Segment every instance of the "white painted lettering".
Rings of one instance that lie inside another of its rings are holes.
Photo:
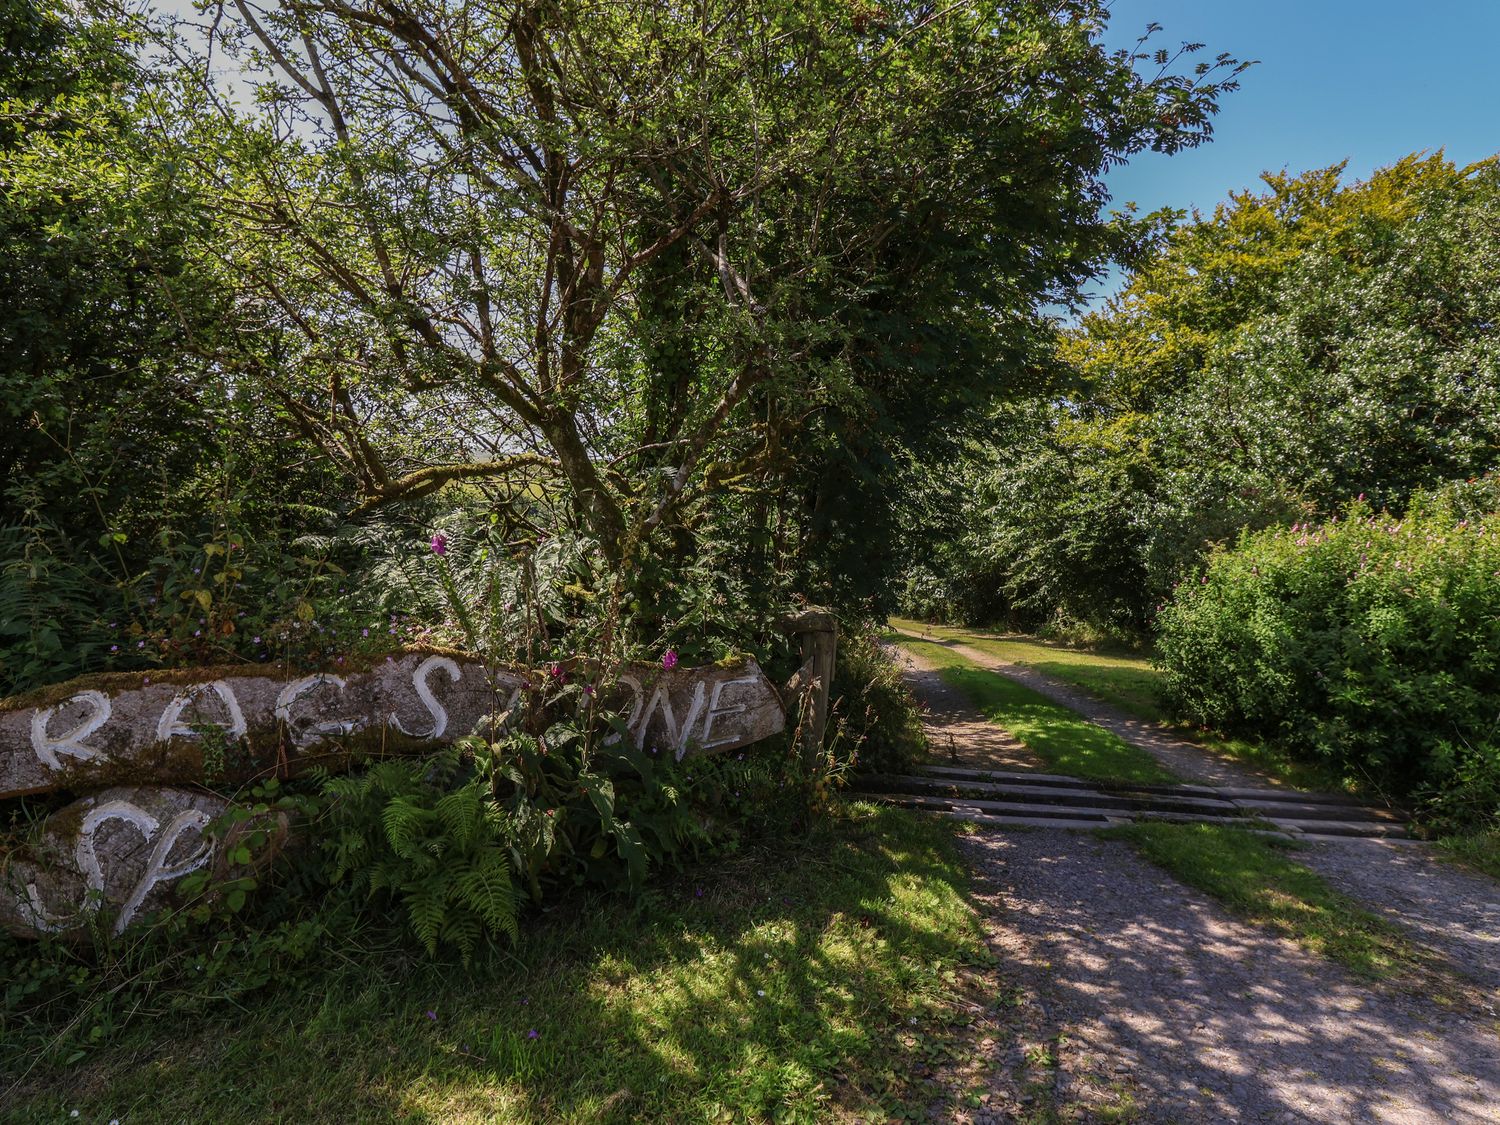
[[[684,756],[693,730],[704,705],[706,692],[704,684],[700,681],[694,683],[692,699],[685,719],[679,725],[665,682],[659,682],[645,707],[636,730],[637,747],[643,747],[647,730],[656,714],[661,711],[667,732],[667,744],[675,747],[675,756],[679,761]]]
[[[727,688],[739,685],[753,685],[758,683],[757,677],[746,677],[737,679],[722,681],[715,684],[709,700],[709,706],[704,718],[701,740],[702,749],[706,750],[735,741],[740,735],[736,733],[727,734],[715,740],[713,736],[713,727],[719,717],[744,713],[747,708],[745,704],[721,706],[720,701],[723,691]]]
[[[278,695],[274,710],[275,717],[287,726],[292,733],[292,741],[299,747],[306,746],[324,736],[353,733],[364,725],[362,720],[354,719],[324,721],[316,722],[299,729],[292,723],[291,710],[296,701],[319,686],[326,684],[332,685],[342,692],[347,684],[343,678],[332,674],[314,674],[287,684]]]
[[[118,914],[114,928],[118,935],[128,926],[153,888],[160,883],[182,877],[203,866],[212,857],[212,842],[201,838],[201,830],[211,819],[207,813],[193,808],[180,812],[158,836],[159,822],[149,813],[128,801],[118,800],[103,803],[90,810],[81,821],[75,855],[78,866],[85,876],[86,893],[82,909],[97,909],[104,897],[105,877],[95,846],[95,836],[99,827],[110,820],[123,820],[135,827],[148,843],[155,843],[142,875]],[[166,861],[179,839],[188,832],[200,833],[200,846],[186,858],[169,867]]]
[[[390,714],[390,724],[406,736],[436,739],[441,738],[447,729],[448,717],[446,710],[435,698],[427,682],[432,672],[437,668],[446,672],[451,682],[456,683],[460,680],[462,673],[457,663],[448,657],[430,656],[417,666],[413,674],[413,685],[419,699],[427,709],[433,721],[433,728],[429,733],[420,735],[406,729],[395,712]]]
[[[233,691],[225,681],[213,681],[209,683],[195,685],[176,695],[163,711],[158,723],[157,734],[159,740],[166,741],[174,737],[197,738],[199,733],[181,721],[183,712],[193,700],[207,691],[211,691],[219,697],[227,713],[228,722],[218,724],[232,740],[244,737],[247,728],[245,720]]]
[[[86,746],[82,740],[98,731],[111,716],[111,702],[105,694],[96,690],[89,690],[74,695],[64,705],[82,702],[92,709],[91,713],[72,730],[55,738],[49,735],[46,729],[57,708],[50,708],[34,711],[31,722],[31,742],[37,757],[52,770],[59,770],[63,767],[57,756],[60,752],[84,761],[100,757],[98,751]]]

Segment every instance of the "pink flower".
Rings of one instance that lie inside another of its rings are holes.
[[[439,532],[433,535],[430,541],[430,547],[433,553],[440,557],[444,556],[447,552],[447,538],[443,533]]]
[[[664,669],[669,671],[675,668],[679,662],[677,652],[672,649],[667,649],[661,657],[661,664]]]

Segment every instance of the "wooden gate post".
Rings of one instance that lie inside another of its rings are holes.
[[[809,760],[821,750],[828,718],[837,647],[838,626],[836,616],[829,610],[810,606],[782,618],[782,629],[798,638],[803,664],[787,684],[790,698],[807,700],[799,717],[805,755]]]

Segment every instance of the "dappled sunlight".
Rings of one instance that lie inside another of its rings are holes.
[[[773,1116],[791,1107],[808,1120],[834,1115],[835,1103],[878,1116],[904,1096],[904,1069],[894,1029],[919,1030],[953,1005],[953,970],[983,957],[977,922],[945,828],[897,812],[856,810],[856,820],[820,834],[803,849],[741,857],[692,871],[649,892],[649,909],[619,899],[572,903],[532,922],[515,950],[502,950],[471,970],[384,953],[331,975],[317,993],[271,994],[238,1019],[215,1021],[188,1055],[157,1039],[158,1055],[132,1080],[195,1104],[211,1074],[232,1074],[241,1120],[330,1116],[427,1121],[597,1122],[676,1118],[714,1104],[735,1118]],[[245,1068],[268,1044],[279,1044],[275,1068]]]
[[[1038,989],[1066,1042],[1059,1049],[1057,1085],[1087,1105],[1095,1084],[1123,1074],[1154,1119],[1218,1121],[1235,1112],[1342,1121],[1485,1121],[1500,1095],[1500,1042],[1486,1021],[1434,1007],[1423,999],[1360,983],[1325,962],[1267,933],[1226,918],[1218,907],[1135,859],[1122,843],[1052,832],[987,834],[964,841],[986,881],[980,893],[997,897],[996,925],[1019,936],[1006,946]]]

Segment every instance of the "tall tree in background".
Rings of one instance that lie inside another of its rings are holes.
[[[1074,374],[1066,401],[1028,407],[1034,419],[1006,463],[976,471],[985,496],[1010,499],[969,509],[965,553],[1003,571],[999,583],[1032,620],[1055,613],[1137,635],[1149,626],[1151,610],[1214,544],[1231,542],[1241,531],[1327,515],[1358,495],[1399,512],[1413,491],[1491,472],[1500,460],[1500,164],[1493,160],[1461,169],[1439,155],[1409,157],[1361,182],[1343,183],[1343,165],[1295,176],[1267,174],[1264,191],[1236,193],[1230,202],[1174,231],[1103,311],[1089,315],[1062,341],[1062,364]]]
[[[688,527],[718,503],[721,524],[753,522],[774,563],[832,588],[868,556],[893,501],[877,478],[901,456],[933,456],[995,395],[1041,369],[1045,301],[1065,301],[1133,232],[1101,220],[1101,172],[1143,147],[1170,151],[1200,142],[1239,65],[1225,57],[1176,72],[1173,56],[1106,52],[1097,41],[1108,11],[1093,1],[864,6],[845,2],[616,4],[296,0],[214,6],[203,29],[175,41],[165,63],[180,85],[159,126],[216,206],[216,228],[201,248],[237,305],[233,345],[214,340],[204,353],[277,404],[301,435],[357,481],[354,512],[421,497],[453,480],[483,480],[503,493],[556,492],[616,579],[634,574],[655,541],[691,558],[699,534]],[[247,67],[237,88],[220,84],[227,57]],[[890,559],[850,591],[879,589]]]

